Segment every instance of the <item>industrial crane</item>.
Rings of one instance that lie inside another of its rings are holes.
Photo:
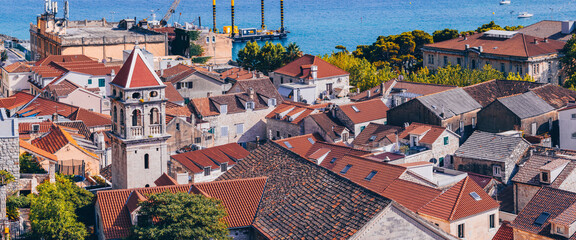
[[[167,12],[164,17],[160,20],[160,24],[161,26],[165,26],[167,25],[167,21],[169,20],[179,4],[180,0],[174,0],[172,4]]]

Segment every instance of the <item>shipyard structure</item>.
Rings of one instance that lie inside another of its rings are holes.
[[[31,23],[30,30],[30,40],[32,55],[32,59],[38,60],[49,55],[74,55],[81,54],[106,62],[123,59],[123,50],[132,50],[136,44],[150,52],[155,56],[164,56],[168,54],[168,39],[166,33],[160,33],[143,28],[137,26],[135,19],[125,19],[118,22],[107,22],[106,19],[98,20],[70,21],[68,18],[69,13],[68,2],[65,2],[64,11],[64,17],[60,18],[56,17],[58,10],[57,3],[50,0],[45,0],[45,11],[37,17],[36,24]]]

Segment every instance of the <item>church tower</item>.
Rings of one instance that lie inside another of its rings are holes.
[[[166,140],[171,136],[166,133],[165,110],[166,103],[165,92],[165,86],[148,63],[141,50],[136,46],[112,82],[110,88],[112,93],[109,97],[111,101],[112,129],[112,182],[115,189],[137,188],[155,186],[154,181],[167,171],[167,162],[169,157]]]

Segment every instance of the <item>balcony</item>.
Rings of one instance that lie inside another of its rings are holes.
[[[141,126],[134,126],[130,127],[130,136],[141,136],[145,135],[143,133],[143,127]]]
[[[153,125],[149,126],[149,134],[152,135],[161,135],[162,133],[162,125],[160,124],[156,124],[158,125]]]

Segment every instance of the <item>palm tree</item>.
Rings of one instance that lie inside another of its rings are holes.
[[[289,63],[302,56],[303,54],[299,47],[296,43],[292,42],[286,47],[285,58],[285,63]]]

